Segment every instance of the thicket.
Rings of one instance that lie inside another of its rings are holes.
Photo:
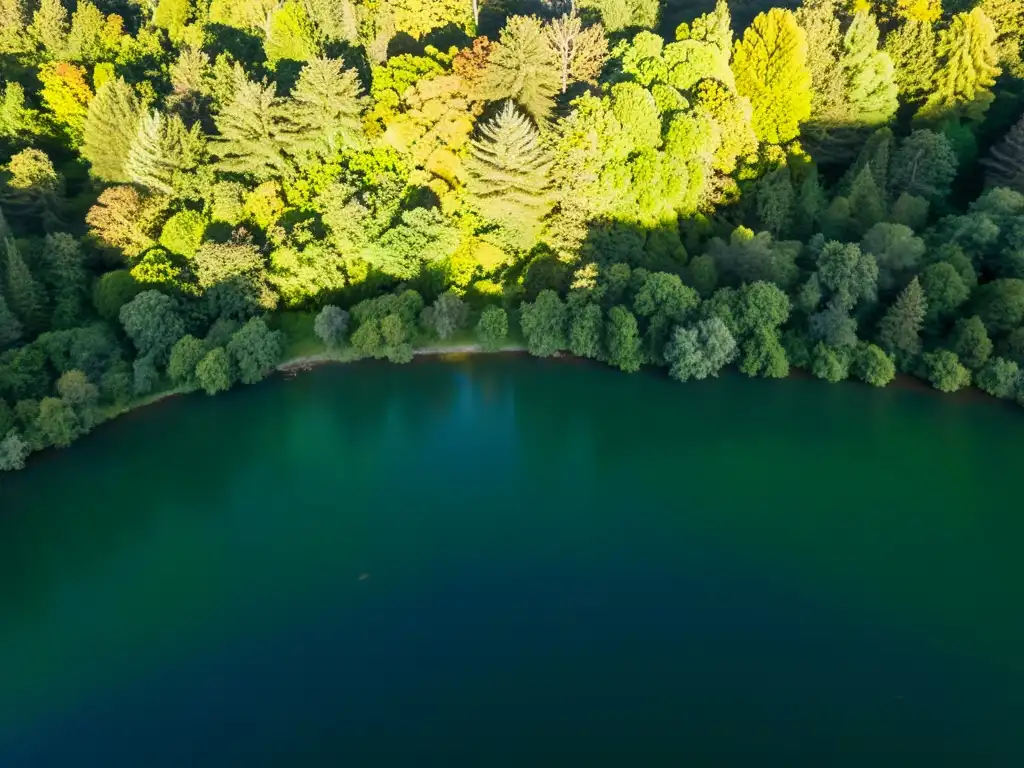
[[[942,8],[938,0],[807,0],[795,10],[767,9],[737,31],[725,1],[671,30],[661,25],[658,0],[0,0],[0,469],[19,469],[30,451],[68,444],[118,409],[171,387],[216,392],[262,379],[280,363],[299,328],[331,350],[404,363],[423,340],[472,333],[491,350],[519,329],[533,354],[573,353],[635,372],[642,364],[662,365],[679,381],[708,378],[732,363],[749,376],[784,377],[795,366],[833,383],[852,377],[882,387],[905,371],[949,393],[973,384],[999,398],[1024,399],[1024,127],[1022,99],[1024,0],[991,0]]]

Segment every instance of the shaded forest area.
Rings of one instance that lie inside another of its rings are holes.
[[[163,391],[201,389],[211,394],[261,380],[300,347],[406,362],[417,346],[472,333],[490,349],[521,335],[533,355],[573,353],[632,372],[647,364],[665,366],[678,381],[708,378],[733,363],[747,376],[786,377],[795,366],[833,383],[852,377],[883,387],[904,371],[948,393],[973,385],[997,397],[1024,402],[1024,60],[1024,0],[941,3],[937,0],[812,0],[782,8],[757,2],[613,0],[0,0],[0,471],[21,468],[30,451],[67,445],[102,420]]]

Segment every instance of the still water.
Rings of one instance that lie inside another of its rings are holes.
[[[734,376],[686,387],[650,373],[628,376],[599,366],[511,357],[326,368],[212,398],[196,395],[168,401],[105,426],[69,450],[39,456],[25,472],[0,478],[0,766],[136,768],[254,766],[967,766],[1024,766],[1024,412],[993,402],[959,402],[922,393],[803,381],[763,382]]]

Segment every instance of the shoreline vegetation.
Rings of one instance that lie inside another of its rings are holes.
[[[369,358],[405,363],[419,355],[521,347],[533,355],[595,359],[629,374],[654,365],[679,382],[710,379],[731,366],[750,377],[786,379],[795,369],[832,383],[854,378],[876,387],[917,379],[944,393],[980,391],[1024,406],[1024,0],[859,2],[803,0],[795,10],[709,0],[685,17],[675,0],[388,0],[166,0],[129,4],[107,0],[9,0],[0,14],[0,472],[22,468],[29,453],[69,445],[102,421],[175,393],[200,389],[211,395],[262,380],[279,368]]]

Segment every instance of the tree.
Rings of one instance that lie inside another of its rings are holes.
[[[0,54],[8,55],[21,53],[26,50],[25,25],[27,18],[27,10],[22,0],[0,0]]]
[[[154,110],[140,117],[137,131],[130,144],[124,163],[123,176],[129,181],[153,192],[169,195],[174,193],[173,175],[177,165],[171,155],[165,141],[165,120],[160,112]]]
[[[425,307],[421,314],[421,325],[431,331],[441,340],[446,340],[452,336],[466,324],[469,314],[469,305],[457,295],[449,290],[439,296],[432,305]]]
[[[1024,118],[1020,119],[1010,130],[1001,141],[991,148],[989,156],[980,161],[986,170],[986,184],[990,187],[1005,187],[1024,193]]]
[[[631,28],[641,28],[652,29],[658,24],[660,0],[576,0],[577,7],[584,9],[593,9],[599,13],[605,27],[609,30],[615,32]]]
[[[0,293],[0,351],[16,342],[22,337],[23,329],[21,323],[9,308],[3,295]]]
[[[735,339],[724,322],[717,316],[701,321],[693,328],[677,327],[664,353],[665,360],[670,366],[670,376],[683,382],[693,379],[702,380],[712,376],[717,376],[720,370],[736,359],[738,351]]]
[[[625,306],[614,306],[609,312],[607,328],[608,363],[614,365],[624,372],[630,373],[638,371],[644,360],[639,330],[635,316]]]
[[[203,241],[203,237],[209,222],[203,214],[194,210],[185,209],[173,215],[166,221],[160,234],[159,243],[171,253],[191,258],[195,256]],[[210,281],[201,279],[204,285],[209,285]]]
[[[603,28],[599,23],[585,28],[579,16],[575,11],[551,21],[546,30],[548,42],[557,55],[560,65],[561,91],[564,95],[572,81],[594,82],[601,72],[608,57],[608,47]]]
[[[24,468],[26,459],[31,451],[29,443],[22,439],[17,431],[11,430],[0,441],[0,471],[16,471]]]
[[[245,80],[240,85],[233,99],[214,120],[220,136],[212,142],[212,151],[220,159],[219,167],[226,172],[252,176],[258,180],[283,177],[289,169],[289,151],[295,146],[297,139],[297,127],[292,118],[292,108],[285,100],[277,97],[274,85],[265,86]]]
[[[602,336],[604,328],[604,316],[600,305],[592,301],[588,301],[573,309],[569,330],[569,349],[575,356],[593,359],[599,359],[602,355]]]
[[[954,267],[949,262],[937,262],[926,267],[918,277],[927,301],[927,309],[926,320],[933,325],[953,313],[966,302],[970,294],[970,290]]]
[[[873,126],[888,122],[895,113],[898,106],[897,87],[894,81],[894,70],[892,61],[888,54],[878,49],[879,35],[878,27],[873,16],[865,11],[856,12],[843,40],[843,51],[838,62],[846,85],[846,97],[851,116],[859,124]]]
[[[83,429],[71,405],[66,400],[51,397],[47,397],[40,400],[37,427],[46,444],[61,448],[68,446],[83,433]]]
[[[465,162],[469,200],[488,218],[505,223],[525,246],[534,240],[542,218],[550,208],[548,193],[552,162],[542,145],[538,134],[530,123],[511,103],[507,103],[500,113],[489,123],[481,127],[481,138],[472,142],[469,156]]]
[[[942,134],[927,130],[917,130],[902,141],[890,164],[888,180],[890,190],[895,195],[906,193],[919,196],[932,201],[941,201],[947,197],[952,183],[956,176],[958,163],[956,154],[948,139]]]
[[[314,152],[324,158],[331,158],[340,150],[359,146],[363,138],[363,129],[361,117],[365,99],[357,73],[352,69],[345,70],[340,60],[316,58],[305,65],[291,94],[293,105],[292,118],[296,124],[300,142],[307,152]]]
[[[529,352],[539,357],[549,357],[567,348],[566,328],[568,319],[567,307],[553,290],[542,290],[534,302],[523,302],[520,308],[520,324],[526,338]]]
[[[255,384],[262,380],[274,370],[279,362],[283,353],[283,337],[279,331],[270,331],[262,317],[256,317],[251,319],[236,332],[227,346],[227,350],[242,382],[246,384]]]
[[[994,280],[978,288],[972,302],[976,313],[989,331],[997,334],[1008,332],[1024,324],[1024,280],[1008,278]]]
[[[119,317],[124,330],[135,346],[141,357],[147,357],[160,362],[165,360],[175,342],[185,334],[184,323],[179,313],[176,302],[171,297],[154,290],[140,292],[119,310]]]
[[[916,272],[925,254],[926,248],[924,241],[914,235],[910,228],[901,224],[878,223],[866,232],[861,242],[862,252],[873,256],[878,266],[878,287],[883,291],[889,291],[906,283],[911,274]]]
[[[104,319],[112,322],[118,319],[121,308],[141,292],[141,288],[132,276],[129,270],[116,270],[105,274],[96,282],[92,297],[93,305],[99,315]]]
[[[634,296],[633,309],[637,316],[646,318],[645,345],[646,358],[657,364],[662,364],[664,350],[673,326],[684,323],[700,303],[699,295],[691,288],[683,284],[677,275],[663,272],[645,273]],[[638,277],[641,270],[634,273],[634,278]]]
[[[333,305],[325,305],[315,318],[314,329],[315,334],[329,349],[334,350],[340,349],[344,345],[349,329],[349,313]]]
[[[90,228],[90,235],[102,245],[122,251],[129,258],[136,257],[154,245],[153,231],[159,219],[163,219],[166,202],[165,198],[151,198],[141,195],[134,187],[118,186],[106,189],[100,195],[96,204],[88,212],[85,219]]]
[[[216,347],[206,354],[196,367],[195,371],[196,381],[208,395],[213,395],[231,388],[233,382],[231,366],[231,362],[227,352],[221,347]]]
[[[8,306],[20,322],[22,328],[28,335],[33,336],[44,328],[45,320],[45,309],[46,297],[42,288],[27,266],[13,238],[8,237],[4,244],[6,252],[6,286],[5,294]]]
[[[467,30],[471,28],[473,7],[468,0],[392,0],[391,5],[393,9],[395,26],[398,31],[406,33],[418,40],[433,30],[451,25]]]
[[[493,46],[479,88],[479,97],[489,101],[512,99],[518,102],[539,124],[548,119],[554,104],[554,99],[560,88],[560,63],[546,36],[541,21],[537,17],[514,16],[509,18],[500,36],[500,42]]]
[[[993,357],[988,360],[977,376],[976,381],[978,387],[992,396],[1004,399],[1009,399],[1015,397],[1021,387],[1022,381],[1019,367],[1017,363],[1000,357]]]
[[[933,21],[918,19],[908,19],[886,35],[884,48],[894,64],[894,79],[900,96],[909,102],[919,100],[927,96],[930,92],[936,68],[936,38]]]
[[[786,378],[789,374],[789,362],[784,348],[776,331],[769,328],[760,328],[743,344],[740,371],[751,377],[778,378]]]
[[[305,4],[296,0],[288,0],[279,5],[272,15],[264,44],[268,65],[274,70],[282,61],[299,62],[311,60],[321,54],[317,31],[309,17]]]
[[[930,95],[915,116],[919,119],[936,122],[953,117],[963,117],[973,121],[981,121],[994,98],[991,90],[1000,72],[995,44],[996,36],[991,22],[978,7],[969,12],[955,15],[948,28],[940,32],[936,53],[941,63],[935,75]]]
[[[875,300],[879,273],[878,263],[871,256],[863,253],[857,244],[831,241],[825,244],[818,257],[818,276],[821,283],[831,294],[840,306],[848,310],[861,301],[870,302]]]
[[[68,20],[68,13],[61,0],[41,0],[39,7],[35,10],[29,32],[30,36],[44,49],[49,58],[54,59],[59,57],[66,49],[69,25]]]
[[[974,316],[969,318],[962,318],[957,321],[952,337],[952,349],[957,355],[962,363],[972,370],[977,370],[983,367],[993,352],[993,344],[989,337],[985,326],[980,317]]]
[[[773,9],[765,13],[759,14],[734,47],[732,67],[736,80],[736,88],[740,95],[749,98],[753,107],[753,123],[755,132],[760,140],[772,144],[782,144],[798,137],[801,124],[811,115],[811,76],[806,65],[807,49],[806,36],[789,10]]]
[[[881,347],[896,357],[898,362],[904,363],[918,354],[921,345],[920,334],[927,311],[927,301],[919,280],[915,277],[899,295],[894,303],[883,316],[879,328],[879,342]]]
[[[855,356],[855,369],[857,377],[868,384],[878,387],[886,387],[895,377],[896,371],[894,361],[878,346],[868,343],[864,343],[859,346]]]
[[[67,56],[74,61],[91,63],[101,60],[108,51],[106,28],[106,19],[97,6],[87,0],[79,0],[72,16],[67,45]]]
[[[60,212],[64,190],[64,181],[62,176],[56,172],[52,163],[44,152],[29,147],[11,157],[6,169],[8,173],[6,187],[0,191],[0,200],[8,213],[24,219],[33,219],[41,223],[43,229],[49,230],[60,224]]]
[[[484,309],[476,327],[477,337],[485,350],[490,351],[498,349],[508,336],[508,316],[506,311],[499,307],[490,306]]]
[[[7,139],[14,145],[21,146],[32,141],[45,131],[45,127],[39,113],[36,109],[27,106],[25,90],[21,84],[16,82],[8,82],[3,87],[2,97],[0,97],[0,137]]]
[[[129,180],[123,169],[138,131],[140,116],[140,106],[131,86],[122,78],[115,78],[104,83],[90,103],[84,125],[81,155],[91,163],[93,175],[106,182],[121,182]]]
[[[180,338],[171,349],[167,371],[168,375],[174,383],[180,386],[192,383],[196,377],[196,368],[200,361],[207,355],[205,344],[199,339],[189,334]]]
[[[45,106],[51,113],[55,122],[64,130],[73,146],[80,145],[90,102],[93,97],[93,93],[87,81],[85,70],[79,66],[65,62],[56,62],[42,65],[39,70],[38,77],[43,86],[39,94]]]
[[[924,360],[928,373],[928,378],[935,388],[946,393],[956,392],[970,385],[971,379],[970,371],[961,364],[956,354],[944,349],[940,349],[932,353],[924,354]]]
[[[813,375],[830,383],[838,383],[846,379],[849,374],[849,361],[845,350],[838,350],[819,341],[812,350],[812,371]]]
[[[79,325],[85,317],[85,301],[89,278],[85,265],[85,256],[78,239],[66,233],[48,234],[44,240],[42,256],[43,277],[53,301],[53,309],[51,325],[55,328],[70,328]]]

